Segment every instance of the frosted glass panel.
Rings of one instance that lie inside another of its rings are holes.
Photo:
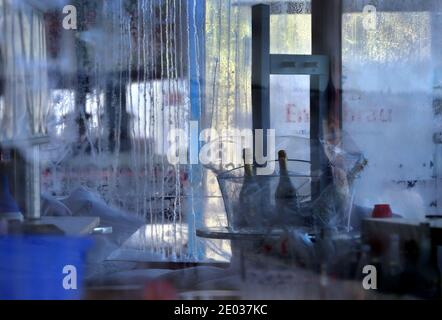
[[[412,216],[421,216],[437,210],[436,166],[437,158],[437,147],[433,141],[433,135],[438,129],[437,120],[440,116],[435,116],[434,103],[437,84],[441,82],[435,65],[440,58],[440,49],[439,32],[436,27],[441,22],[440,15],[433,12],[418,11],[407,11],[407,4],[395,6],[401,12],[377,12],[375,28],[368,28],[364,21],[364,15],[358,12],[344,13],[343,18],[343,126],[363,151],[369,163],[357,186],[357,203],[370,207],[377,203],[390,203],[395,211],[401,214]],[[345,11],[349,11],[355,1],[345,1]]]

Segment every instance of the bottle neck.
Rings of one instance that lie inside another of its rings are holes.
[[[283,176],[288,176],[287,162],[287,158],[279,158],[280,175]]]
[[[253,176],[253,170],[252,165],[248,164],[246,164],[244,165],[245,177],[249,177],[249,178]]]

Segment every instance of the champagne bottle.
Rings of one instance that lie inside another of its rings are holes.
[[[276,205],[279,212],[279,214],[288,210],[292,212],[297,212],[299,208],[299,205],[295,187],[293,185],[289,176],[287,165],[287,156],[285,150],[278,151],[278,157],[280,172],[280,176],[278,185],[275,194]]]
[[[251,153],[250,149],[243,149],[244,175],[243,184],[239,194],[239,209],[236,213],[236,219],[234,219],[236,226],[239,227],[253,226],[253,222],[256,220],[258,195],[260,189],[258,184],[256,181],[253,170],[253,166],[246,160],[250,159]]]

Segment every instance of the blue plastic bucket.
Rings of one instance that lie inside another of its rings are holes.
[[[83,284],[85,259],[87,251],[92,246],[92,240],[88,238],[82,238],[59,236],[10,236],[8,237],[0,237],[0,299],[7,300],[23,299],[30,300],[72,300],[81,299],[83,294]]]

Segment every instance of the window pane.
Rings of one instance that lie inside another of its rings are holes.
[[[275,129],[277,140],[277,148],[287,150],[289,158],[295,159],[310,160],[310,148],[309,144],[310,132],[310,76],[306,75],[272,75],[270,83],[271,89],[270,94],[271,116],[271,128]]]
[[[311,14],[306,13],[300,14],[293,14],[287,13],[285,14],[275,14],[271,15],[270,24],[270,52],[273,54],[311,54],[312,47],[311,44]]]
[[[433,141],[433,134],[437,130],[434,111],[435,89],[440,81],[434,67],[437,60],[440,60],[440,42],[436,26],[441,24],[440,14],[424,11],[407,11],[407,4],[396,5],[395,9],[400,11],[377,12],[375,26],[364,23],[367,17],[361,12],[351,12],[355,1],[345,1],[342,29],[343,35],[343,125],[362,149],[369,163],[357,186],[357,203],[370,207],[377,203],[390,203],[396,213],[412,216],[421,216],[436,210],[437,198],[436,178],[437,148]],[[413,5],[414,10],[419,6]]]

